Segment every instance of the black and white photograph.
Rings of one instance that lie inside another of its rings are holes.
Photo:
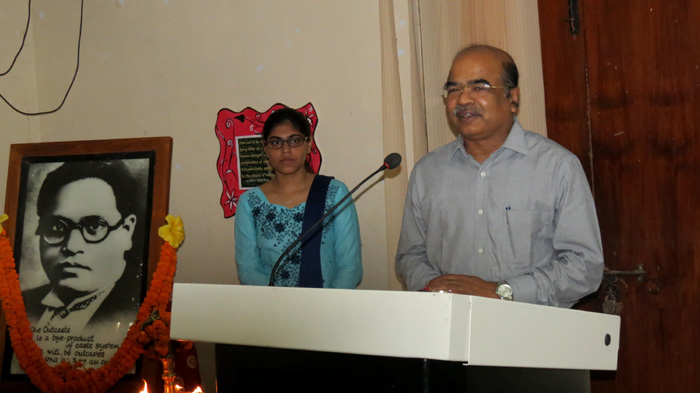
[[[81,361],[86,365],[98,367],[106,363],[118,349],[131,323],[136,319],[145,284],[144,262],[147,258],[150,199],[148,192],[152,185],[152,152],[82,157],[27,158],[23,161],[20,188],[21,201],[18,207],[18,227],[15,249],[21,251],[17,260],[23,297],[34,337],[48,364]],[[23,374],[13,356],[11,374]]]

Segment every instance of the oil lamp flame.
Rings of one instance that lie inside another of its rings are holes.
[[[197,386],[196,389],[191,392],[186,391],[183,387],[176,384],[175,387],[176,391],[179,393],[203,393],[203,390],[200,388],[202,387]]]

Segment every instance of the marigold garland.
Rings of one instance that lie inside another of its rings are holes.
[[[170,313],[167,309],[172,295],[173,281],[177,263],[176,250],[168,239],[163,243],[158,264],[146,296],[140,307],[136,322],[130,327],[125,338],[120,347],[107,364],[97,369],[87,368],[80,362],[73,364],[65,362],[52,367],[47,364],[38,346],[34,341],[21,292],[11,245],[5,230],[0,226],[0,297],[13,349],[21,367],[35,386],[45,393],[74,393],[83,392],[102,393],[111,387],[128,371],[133,368],[136,361],[141,355],[157,358],[167,355],[170,341]],[[176,232],[184,234],[181,220],[168,215],[168,225],[177,222]],[[164,232],[171,233],[173,229],[167,228]]]

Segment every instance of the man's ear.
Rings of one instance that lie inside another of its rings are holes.
[[[510,89],[510,91],[511,111],[515,114],[518,110],[520,103],[520,91],[519,87],[517,87]]]
[[[133,214],[131,214],[125,219],[123,225],[122,223],[122,228],[124,228],[129,234],[133,234],[135,226],[137,221],[137,217]]]

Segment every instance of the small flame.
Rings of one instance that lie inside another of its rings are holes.
[[[145,380],[143,380],[144,382],[144,386],[143,390],[138,393],[148,393],[148,391],[147,384]]]
[[[175,388],[177,392],[186,393],[203,393],[203,390],[198,386],[194,391],[190,392],[186,391],[182,386],[176,384],[175,387]]]

